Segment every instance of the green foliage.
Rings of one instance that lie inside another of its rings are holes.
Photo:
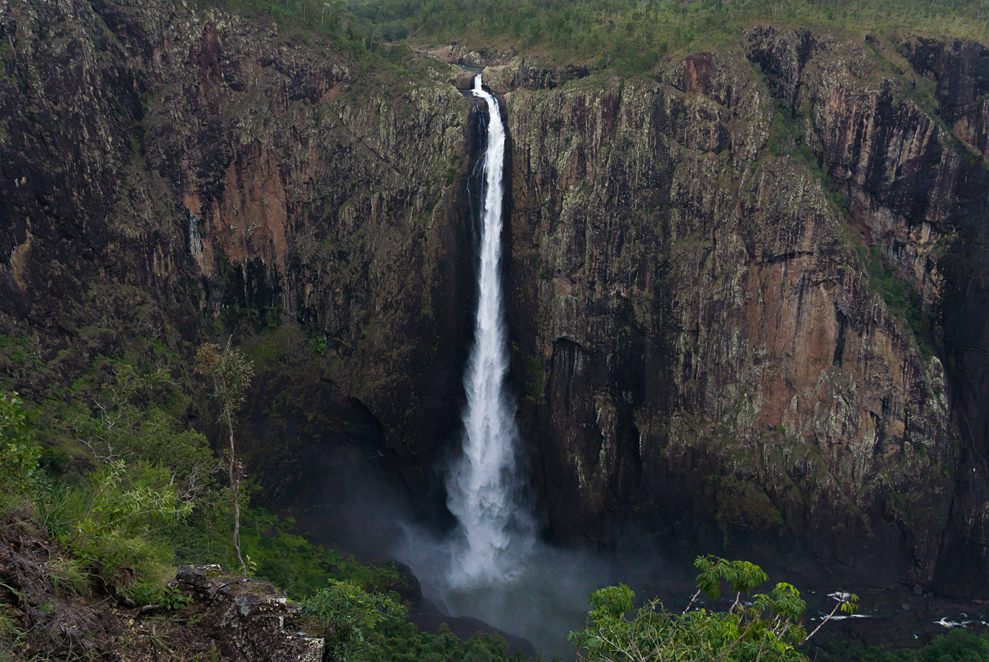
[[[40,430],[52,444],[63,443],[74,449],[89,472],[61,475],[71,464],[72,455],[57,445],[42,457],[54,486],[33,493],[39,516],[48,529],[75,554],[83,570],[96,573],[111,590],[124,591],[133,573],[155,582],[166,575],[174,560],[176,547],[190,536],[186,522],[197,507],[202,516],[213,512],[220,492],[214,476],[218,465],[203,434],[183,429],[176,419],[157,405],[166,403],[171,386],[168,372],[160,366],[140,370],[129,362],[99,358],[90,373],[73,385],[72,393],[85,397],[93,406],[49,402],[52,412]],[[73,584],[83,585],[78,574],[68,573]]]
[[[734,476],[713,477],[716,482],[718,509],[716,519],[721,530],[726,539],[731,530],[740,528],[749,529],[768,530],[783,524],[784,519],[782,514],[762,488],[751,481],[741,480]]]
[[[808,170],[821,184],[821,188],[830,203],[839,213],[844,214],[848,211],[848,197],[837,189],[835,184],[826,170],[821,159],[817,156],[806,142],[803,125],[799,119],[791,114],[790,110],[781,104],[778,108],[771,125],[769,145],[769,152],[776,156],[788,155],[806,166]]]
[[[925,309],[919,293],[907,282],[897,277],[894,269],[885,267],[878,246],[866,247],[859,244],[856,249],[868,275],[871,289],[882,297],[891,313],[906,321],[914,334],[922,354],[925,359],[931,356],[930,343],[934,342],[937,322],[936,312],[933,308]]]
[[[243,517],[242,548],[257,564],[255,576],[271,581],[293,599],[299,599],[319,591],[331,579],[342,580],[359,586],[368,591],[384,592],[402,588],[402,579],[394,567],[376,567],[364,565],[331,549],[311,543],[304,537],[294,532],[294,521],[289,518],[280,518],[261,508],[245,510]]]
[[[735,593],[735,601],[727,611],[690,610],[694,600],[680,616],[667,612],[658,601],[647,603],[630,618],[626,615],[633,611],[634,593],[625,585],[604,588],[591,595],[589,622],[585,629],[570,633],[569,638],[591,660],[627,659],[637,661],[674,659],[695,662],[719,661],[732,662],[755,661],[800,662],[807,659],[795,649],[805,640],[805,632],[798,621],[806,606],[795,587],[780,582],[768,593],[751,594],[769,578],[758,566],[744,561],[729,561],[709,556],[696,559],[698,594],[703,593],[710,599],[718,599],[725,584]],[[852,597],[840,607],[851,607],[856,599]],[[751,595],[751,601],[742,602],[741,595]]]
[[[161,609],[168,611],[179,611],[186,608],[192,603],[192,599],[182,594],[179,590],[172,586],[162,586],[145,578],[140,578],[128,585],[125,595],[139,606],[150,605],[156,605]]]
[[[167,372],[161,367],[143,376],[129,363],[117,362],[110,377],[103,383],[94,399],[94,410],[72,407],[60,427],[77,440],[89,451],[90,457],[100,463],[109,463],[121,458],[132,464],[136,462],[145,472],[150,466],[161,472],[163,483],[174,486],[182,502],[192,502],[205,493],[217,489],[213,477],[218,465],[204,436],[193,430],[182,430],[175,419],[165,411],[148,403],[167,381]]]
[[[758,566],[746,561],[726,561],[717,557],[707,556],[696,559],[694,563],[695,567],[700,573],[697,578],[696,582],[698,589],[711,599],[717,599],[721,597],[720,587],[722,583],[728,584],[733,592],[748,594],[768,580],[768,575]],[[802,604],[799,612],[804,609]]]
[[[326,641],[331,650],[348,660],[366,649],[366,635],[379,623],[388,618],[405,618],[407,610],[392,597],[366,591],[356,584],[330,579],[327,587],[300,603],[302,613],[323,623],[331,632]]]
[[[248,575],[248,567],[242,558],[240,534],[240,485],[243,474],[243,467],[237,456],[234,435],[234,413],[243,404],[246,392],[254,373],[253,363],[245,358],[241,351],[230,346],[232,335],[223,351],[216,343],[205,343],[198,348],[196,355],[197,370],[212,380],[212,396],[220,403],[221,417],[226,423],[229,435],[229,447],[227,451],[228,478],[233,510],[233,529],[232,544],[243,573]]]
[[[212,380],[213,397],[219,402],[225,417],[231,418],[235,410],[243,403],[246,391],[250,384],[253,376],[253,364],[236,348],[230,347],[229,343],[222,351],[217,343],[205,343],[198,348],[196,358],[198,370]]]
[[[533,402],[537,401],[542,397],[545,386],[545,369],[542,361],[534,357],[529,359],[526,365],[527,371],[527,377],[525,385],[526,398]]]
[[[466,643],[450,633],[448,628],[441,626],[439,635],[419,632],[414,624],[405,621],[406,610],[391,597],[366,591],[353,583],[330,580],[328,587],[302,603],[303,613],[324,623],[332,632],[327,640],[336,659],[345,659],[351,662],[495,662],[526,659],[521,652],[509,658],[507,641],[498,636],[477,631]]]
[[[830,642],[814,652],[813,656],[820,662],[983,662],[989,658],[989,633],[975,634],[968,632],[961,628],[957,628],[935,638],[931,642],[920,648],[890,648],[875,646],[865,648],[852,642],[842,641]]]
[[[497,662],[511,659],[524,660],[524,656],[520,651],[510,658],[507,643],[504,638],[478,631],[468,641],[463,642],[442,625],[438,635],[419,632],[414,624],[396,619],[385,619],[367,638],[367,648],[358,658],[365,662],[459,662],[463,661],[478,662]]]
[[[757,22],[790,23],[886,32],[894,30],[927,31],[940,28],[957,36],[983,38],[989,33],[982,8],[964,0],[902,0],[896,3],[868,0],[851,3],[814,2],[810,0],[749,0],[740,3],[721,0],[590,0],[580,3],[561,3],[550,0],[514,0],[508,5],[492,0],[433,0],[427,3],[416,0],[353,0],[348,8],[366,30],[378,30],[392,38],[400,38],[404,31],[420,40],[465,43],[475,48],[509,47],[559,60],[584,60],[599,68],[609,68],[627,76],[650,71],[662,56],[671,51],[733,42],[741,29]]]
[[[65,587],[77,594],[84,595],[89,592],[89,574],[84,565],[79,559],[65,556],[54,556],[48,564],[49,578],[54,592]]]
[[[172,558],[170,547],[162,540],[167,529],[192,513],[192,503],[180,501],[174,487],[160,487],[161,476],[148,466],[128,472],[124,460],[117,460],[95,470],[84,488],[77,490],[69,504],[75,507],[68,514],[73,524],[71,535],[64,540],[86,564],[99,572],[109,586],[116,585],[121,579],[118,575],[120,568],[128,567],[147,577],[160,577]]]
[[[35,442],[33,432],[29,426],[28,417],[23,408],[23,403],[15,392],[9,395],[0,393],[0,498],[6,501],[22,496],[37,485],[39,478],[38,461],[41,456],[41,447]]]

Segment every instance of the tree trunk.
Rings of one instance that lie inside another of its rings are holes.
[[[231,413],[228,408],[225,413],[228,425],[230,445],[229,468],[229,474],[230,487],[233,501],[234,517],[234,524],[233,543],[237,558],[241,566],[242,571],[246,576],[247,568],[241,554],[239,529],[240,530],[239,492],[240,472],[236,457]]]

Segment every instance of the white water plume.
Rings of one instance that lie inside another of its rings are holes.
[[[515,406],[504,389],[509,362],[500,277],[503,190],[502,181],[506,137],[497,101],[483,89],[479,74],[475,79],[473,94],[486,102],[489,113],[486,148],[483,163],[483,200],[478,303],[475,326],[475,338],[465,374],[467,405],[464,415],[465,434],[463,456],[454,468],[448,481],[448,506],[459,521],[464,543],[453,551],[447,580],[452,587],[473,588],[504,583],[519,575],[532,548],[534,538],[531,517],[520,505],[515,458],[518,435],[514,420]]]

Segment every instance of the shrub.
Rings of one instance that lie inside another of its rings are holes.
[[[364,651],[366,637],[377,624],[389,618],[404,618],[408,611],[392,597],[368,592],[355,584],[330,579],[327,587],[301,603],[301,611],[307,616],[323,623],[332,632],[327,638],[327,644],[330,650],[348,660]]]
[[[749,595],[769,578],[760,567],[744,561],[727,561],[714,557],[701,557],[696,560],[698,592],[681,615],[669,613],[656,601],[648,602],[630,621],[625,615],[633,610],[634,594],[629,587],[622,585],[603,588],[590,596],[589,626],[568,636],[574,645],[586,652],[586,659],[602,661],[617,659],[637,661],[677,659],[686,662],[803,662],[807,659],[795,649],[808,638],[798,620],[806,606],[797,589],[787,583],[779,583],[770,592],[751,595],[751,601],[741,601],[742,594]],[[689,610],[702,592],[710,599],[720,598],[722,584],[727,584],[736,596],[728,611]],[[849,596],[835,607],[848,611],[854,609],[855,596]]]
[[[0,394],[0,498],[7,501],[24,495],[35,486],[39,479],[38,461],[41,455],[41,448],[35,441],[20,399],[14,394]]]

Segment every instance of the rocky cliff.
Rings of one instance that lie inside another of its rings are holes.
[[[983,366],[958,352],[982,355],[985,319],[973,310],[982,295],[979,233],[986,223],[983,101],[985,49],[978,45],[910,41],[900,45],[767,27],[747,32],[743,49],[693,54],[670,62],[651,80],[588,79],[551,92],[515,92],[506,97],[513,141],[512,314],[525,355],[533,436],[538,440],[550,526],[561,538],[611,544],[631,519],[689,549],[763,547],[762,556],[780,558],[779,546],[821,559],[839,560],[847,575],[882,583],[902,578],[951,592],[982,593],[985,466],[973,459],[985,455]]]
[[[652,76],[625,80],[575,67],[548,71],[507,61],[497,69],[510,138],[507,277],[515,379],[540,507],[553,536],[568,543],[620,548],[634,529],[692,553],[725,549],[802,565],[807,559],[877,585],[905,580],[960,595],[989,596],[986,441],[989,424],[985,329],[989,51],[979,44],[921,39],[894,41],[755,26],[735,46],[667,58]],[[437,463],[455,445],[473,292],[472,230],[465,182],[473,160],[472,103],[454,90],[448,65],[395,48],[370,56],[260,20],[172,2],[0,0],[0,219],[1,332],[25,339],[37,368],[6,360],[7,381],[38,401],[55,396],[97,356],[157,341],[181,355],[218,328],[250,345],[259,370],[243,431],[270,496],[283,505],[330,510],[351,488],[326,476],[380,472],[423,513],[443,510]]]
[[[3,332],[9,337],[27,336],[45,374],[19,373],[16,386],[36,400],[62,395],[53,386],[74,379],[98,354],[115,355],[138,340],[159,341],[184,356],[215,327],[243,338],[288,317],[305,325],[306,334],[289,342],[300,366],[293,374],[279,364],[261,373],[249,405],[248,445],[281,444],[264,450],[267,462],[292,481],[289,491],[325,489],[318,466],[367,456],[420,457],[419,463],[399,462],[406,481],[424,493],[441,439],[456,420],[460,375],[469,334],[470,234],[459,185],[468,167],[468,103],[447,81],[449,66],[408,59],[404,71],[391,62],[276,27],[274,23],[173,2],[4,2],[0,6],[3,77],[0,83],[2,266]]]

